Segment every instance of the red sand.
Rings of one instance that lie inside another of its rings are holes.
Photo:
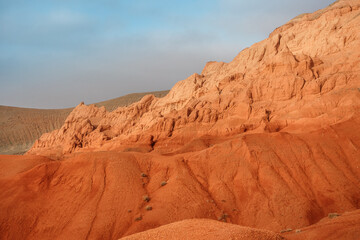
[[[319,222],[313,225],[301,229],[295,230],[290,233],[284,235],[287,239],[292,240],[301,240],[305,239],[312,240],[324,239],[328,240],[349,239],[360,239],[360,210],[355,210],[357,211],[347,212],[339,216],[334,218],[326,217]]]
[[[0,155],[0,179],[3,178],[9,178],[13,177],[17,174],[23,172],[24,172],[36,166],[37,165],[51,161],[51,159],[45,157],[35,156],[24,156],[16,155],[18,156],[10,155]]]
[[[206,219],[189,219],[170,224],[157,228],[129,236],[121,239],[127,240],[148,239],[187,239],[210,240],[229,240],[227,239],[238,240],[259,239],[266,240],[279,240],[283,239],[280,235],[267,231],[261,230],[245,227],[238,226],[238,225],[222,223],[217,221]]]
[[[43,238],[66,238],[83,239],[88,236],[93,239],[103,238],[112,239],[189,218],[206,218],[225,221],[245,226],[267,229],[277,232],[287,228],[298,229],[315,223],[332,212],[343,212],[358,209],[360,196],[359,182],[360,170],[357,166],[360,158],[356,150],[359,146],[360,129],[346,131],[349,127],[360,124],[358,119],[342,123],[310,134],[269,133],[253,133],[231,138],[201,151],[162,156],[156,153],[116,152],[96,152],[77,154],[64,160],[41,164],[11,179],[0,180],[0,184],[4,189],[0,194],[2,213],[0,219],[2,231],[8,239],[15,239],[29,237],[34,239]],[[145,195],[150,197],[149,203],[142,200]],[[151,212],[144,209],[148,205],[152,207]],[[164,180],[168,184],[160,186]],[[142,172],[148,176],[142,177]],[[141,216],[141,220],[135,220]]]

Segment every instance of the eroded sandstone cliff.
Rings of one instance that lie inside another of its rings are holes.
[[[168,95],[160,99],[150,95],[128,107],[122,107],[108,113],[105,109],[79,104],[68,117],[62,128],[42,136],[28,153],[33,154],[46,154],[47,149],[60,155],[88,149],[121,150],[131,147],[140,151],[151,151],[170,152],[190,141],[205,135],[216,137],[235,135],[245,131],[268,132],[308,132],[346,120],[359,113],[360,101],[359,81],[360,77],[360,52],[356,50],[360,44],[360,34],[359,1],[340,1],[325,9],[294,19],[270,34],[269,38],[241,51],[231,63],[209,62],[200,74],[194,74],[174,86]]]

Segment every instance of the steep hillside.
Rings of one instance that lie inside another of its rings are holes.
[[[122,107],[131,105],[131,104],[139,101],[146,95],[153,95],[158,98],[161,98],[165,96],[169,91],[168,90],[164,91],[147,92],[141,93],[134,93],[113,99],[93,104],[98,107],[104,106],[106,110],[110,112],[118,108],[118,107]]]
[[[59,128],[63,125],[65,119],[73,109],[72,108],[66,109],[56,109],[52,110],[24,108],[0,106],[0,154],[24,154],[32,146],[36,139],[40,137],[44,133],[49,132]]]
[[[73,109],[74,108],[62,109],[36,109],[1,106],[0,107],[0,154],[24,154],[42,134],[58,129],[62,126],[66,118]],[[104,106],[109,112],[120,106],[126,106],[140,100],[144,95],[153,94],[157,97],[164,97],[169,91],[160,91],[158,92],[152,92],[128,94],[128,95],[94,104],[99,107]]]
[[[297,17],[276,30],[266,39],[242,51],[230,63],[209,62],[200,74],[194,74],[175,85],[165,97],[159,99],[150,94],[127,107],[120,107],[111,112],[102,107],[79,105],[69,114],[61,128],[42,135],[25,156],[17,157],[20,167],[14,168],[9,156],[0,158],[2,168],[15,170],[0,176],[0,213],[0,237],[6,239],[117,239],[124,236],[129,239],[148,238],[171,238],[226,235],[230,238],[237,234],[241,240],[252,234],[260,239],[312,239],[339,236],[343,239],[357,239],[360,202],[360,53],[360,1],[341,0],[322,10]],[[217,224],[212,220],[235,224],[240,226]],[[183,220],[197,218],[208,220]],[[177,235],[173,231],[183,231]]]
[[[343,1],[335,3],[328,8],[289,22],[271,33],[269,38],[241,51],[231,63],[209,62],[200,74],[194,74],[187,79],[177,83],[164,98],[159,99],[152,96],[145,96],[142,100],[127,107],[121,107],[109,113],[105,109],[79,104],[69,116],[61,129],[42,136],[28,153],[34,154],[44,154],[49,151],[60,155],[88,149],[121,150],[135,146],[144,151],[154,150],[165,153],[173,151],[190,141],[205,135],[217,137],[238,134],[245,131],[272,132],[280,131],[289,132],[307,132],[346,120],[359,113],[360,103],[359,81],[360,77],[360,52],[356,50],[360,44],[360,32],[359,1]]]

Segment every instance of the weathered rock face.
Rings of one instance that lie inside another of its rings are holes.
[[[89,149],[119,149],[136,145],[140,146],[141,151],[159,150],[165,146],[169,150],[173,150],[192,139],[205,135],[217,136],[238,134],[239,132],[252,130],[261,131],[308,131],[344,120],[359,112],[360,106],[360,52],[356,50],[360,44],[360,34],[359,1],[340,1],[326,9],[294,19],[276,30],[267,39],[244,50],[230,63],[209,62],[200,75],[195,73],[187,79],[177,83],[166,97],[159,99],[149,95],[129,107],[122,107],[110,113],[103,108],[81,105],[75,108],[66,121],[62,128],[51,133],[43,135],[28,153],[35,154],[58,151],[58,155]]]
[[[195,74],[175,85],[166,97],[159,99],[149,94],[137,103],[108,112],[103,108],[81,104],[74,109],[60,129],[42,136],[28,153],[17,161],[22,165],[11,172],[2,171],[0,185],[4,189],[0,194],[0,236],[6,239],[42,239],[46,238],[73,239],[115,239],[185,219],[198,218],[215,219],[248,227],[266,229],[266,231],[228,226],[230,238],[232,232],[245,236],[256,234],[259,238],[278,239],[279,235],[268,231],[278,232],[284,229],[302,229],[305,233],[283,233],[284,237],[291,239],[331,235],[338,227],[322,233],[313,228],[324,229],[328,224],[316,223],[330,213],[354,212],[334,221],[341,226],[346,225],[349,232],[343,239],[354,239],[358,231],[360,200],[360,51],[360,1],[343,0],[315,13],[296,18],[273,32],[269,38],[244,50],[230,63],[208,62],[201,74]],[[188,228],[188,223],[184,221],[128,237],[132,239],[173,236],[171,231],[181,231]],[[0,158],[0,164],[5,169],[12,166],[8,158]],[[210,229],[223,227],[210,221],[202,221]],[[197,236],[206,230],[206,226],[191,236]],[[57,157],[60,161],[51,161]],[[213,234],[222,234],[220,230]]]
[[[26,152],[31,148],[35,141],[45,133],[61,128],[65,120],[73,108],[63,109],[40,109],[24,108],[0,106],[0,154],[22,154]],[[120,106],[127,106],[134,102],[138,102],[144,95],[152,94],[160,98],[166,95],[169,91],[160,91],[158,92],[136,93],[130,94],[117,98],[97,103],[95,103],[95,106],[104,106],[108,111],[112,111]]]

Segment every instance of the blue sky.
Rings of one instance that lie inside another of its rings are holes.
[[[177,81],[184,79],[195,72],[200,72],[207,61],[230,61],[244,48],[264,39],[276,28],[301,13],[315,11],[328,5],[334,1],[326,0],[275,0],[271,1],[261,0],[244,1],[240,0],[185,0],[181,1],[157,0],[105,0],[101,1],[89,0],[0,0],[0,105],[43,108],[59,108],[75,106],[83,100],[86,104],[121,96],[129,93],[170,89]]]

